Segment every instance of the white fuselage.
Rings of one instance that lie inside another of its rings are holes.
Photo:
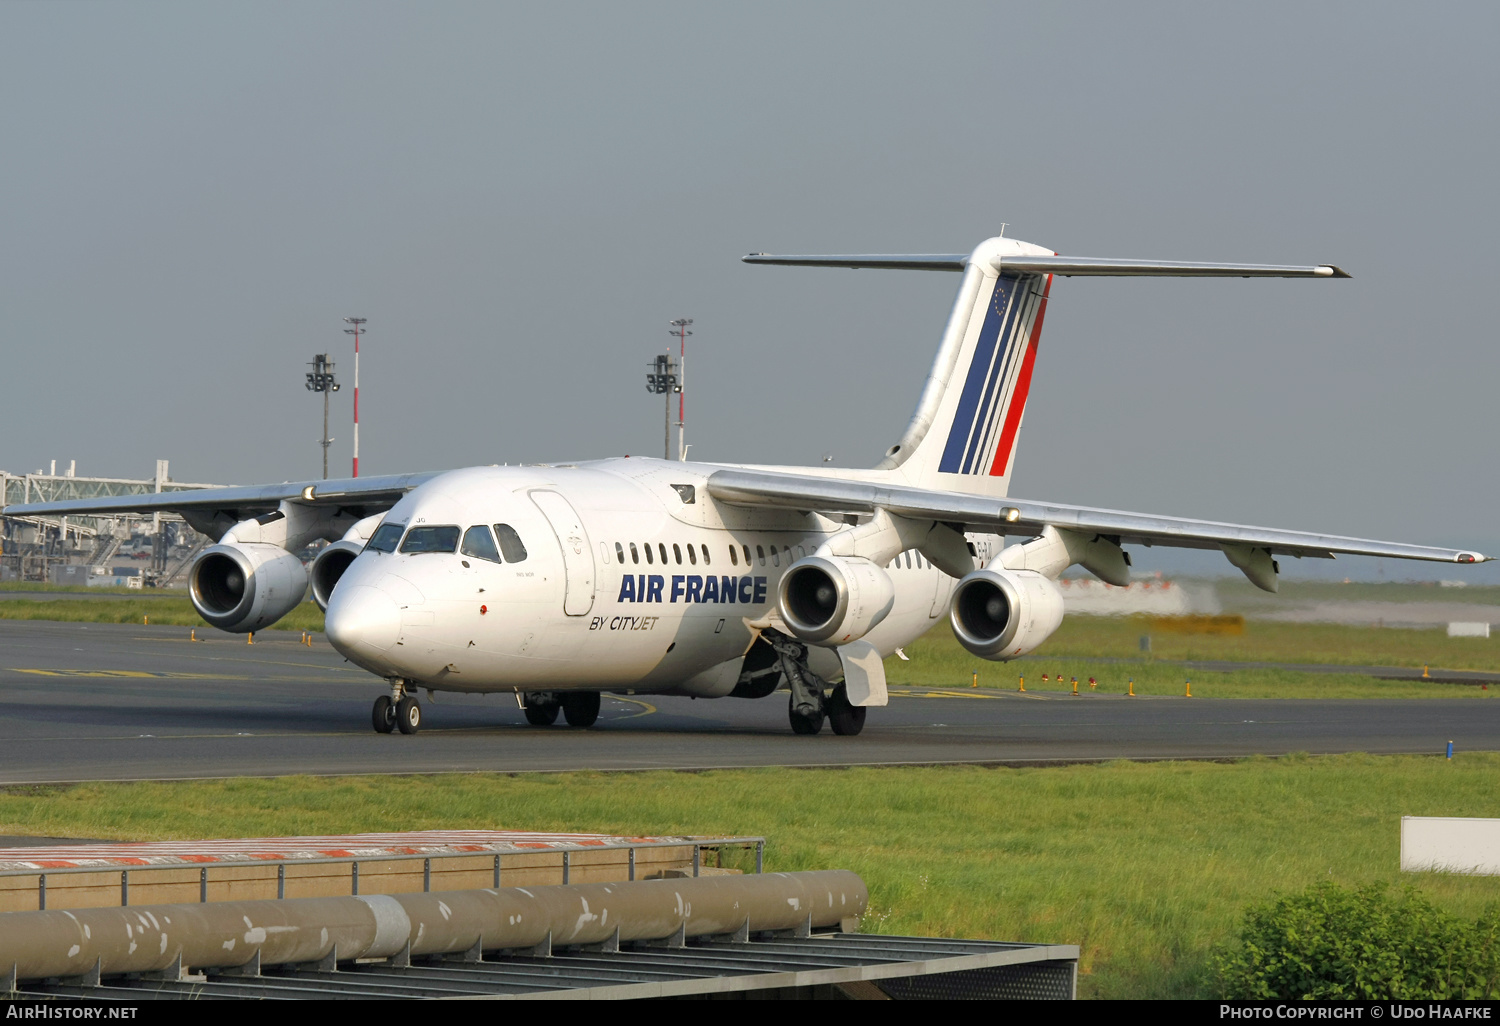
[[[816,513],[736,507],[714,501],[704,484],[714,465],[623,458],[571,466],[467,468],[440,475],[411,492],[387,513],[382,525],[456,527],[508,525],[525,548],[525,558],[493,560],[455,551],[413,553],[366,548],[340,577],[327,610],[328,639],[347,659],[374,673],[435,689],[463,691],[619,690],[717,697],[729,694],[759,630],[775,624],[777,585],[786,568],[847,524]],[[889,564],[896,604],[866,638],[884,656],[918,637],[946,614],[954,580],[909,551]],[[831,649],[811,649],[813,670],[837,678],[840,661]],[[999,538],[975,536],[978,566],[992,553]]]

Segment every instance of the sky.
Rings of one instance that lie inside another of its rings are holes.
[[[1054,288],[1011,488],[1020,497],[1423,543],[1500,547],[1500,489],[1491,462],[1500,367],[1491,310],[1500,257],[1496,244],[1500,7],[1482,4],[650,3],[11,3],[0,4],[0,355],[0,466],[15,473],[76,459],[79,475],[148,477],[163,457],[177,480],[243,484],[320,476],[321,403],[302,383],[314,353],[330,352],[344,387],[333,399],[332,474],[348,474],[353,354],[342,317],[368,317],[360,368],[362,474],[661,453],[662,401],[644,390],[645,363],[668,345],[668,321],[689,316],[688,435],[694,459],[868,467],[901,435],[934,354],[958,275],[744,266],[744,252],[964,252],[999,231],[1072,255],[1343,265],[1352,281],[1061,279]],[[1372,561],[1342,561],[1326,573],[1376,573]],[[1457,574],[1402,564],[1400,575]]]

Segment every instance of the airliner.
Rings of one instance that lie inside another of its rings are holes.
[[[375,732],[414,734],[422,724],[419,692],[513,693],[530,724],[589,727],[599,716],[601,693],[763,699],[785,690],[794,733],[858,735],[870,710],[889,703],[883,660],[946,618],[961,646],[979,658],[1007,661],[1035,650],[1058,628],[1065,612],[1057,578],[1075,564],[1113,586],[1129,585],[1132,547],[1216,548],[1258,588],[1276,592],[1280,557],[1325,558],[1349,554],[1468,564],[1487,560],[1479,553],[1010,498],[1009,482],[1054,277],[1085,276],[1348,278],[1339,267],[1211,263],[1072,257],[1003,236],[982,241],[970,254],[746,256],[750,264],[955,272],[962,276],[933,364],[905,432],[872,469],[770,467],[628,457],[542,465],[472,467],[447,471],[16,505],[4,512],[24,516],[172,512],[214,540],[189,569],[190,599],[204,620],[225,632],[253,632],[273,625],[310,595],[325,612],[327,641],[345,658],[384,681],[371,713]],[[318,539],[330,542],[307,568],[295,554]]]

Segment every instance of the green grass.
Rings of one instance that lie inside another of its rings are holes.
[[[131,595],[141,597],[173,594],[171,591],[153,589],[148,592],[143,589],[133,589],[123,586],[56,585],[40,582],[7,581],[0,584],[0,592],[28,592]]]
[[[140,623],[148,616],[151,624],[170,625],[214,629],[200,617],[184,593],[161,596],[82,601],[73,599],[48,600],[7,599],[0,602],[0,619],[39,620],[94,623]],[[269,629],[323,631],[324,615],[313,602],[304,602]]]
[[[1500,754],[1460,754],[1457,758],[1344,756],[1209,763],[1113,764],[1019,769],[965,767],[826,770],[775,769],[697,773],[474,775],[109,784],[0,789],[0,832],[138,839],[448,828],[762,834],[768,837],[769,869],[849,868],[863,875],[872,892],[866,931],[1080,944],[1080,996],[1119,998],[1204,996],[1203,970],[1210,950],[1233,935],[1245,904],[1324,879],[1348,885],[1397,880],[1400,815],[1499,816]],[[1424,895],[1468,919],[1500,897],[1500,879],[1423,874],[1412,879]]]
[[[1384,681],[1358,674],[1315,674],[1253,667],[1220,672],[1187,669],[1178,663],[1202,660],[1408,667],[1417,675],[1424,665],[1445,670],[1500,671],[1500,648],[1486,639],[1448,638],[1445,631],[1247,621],[1242,635],[1200,635],[1154,632],[1145,618],[1071,616],[1034,656],[1002,664],[973,657],[959,646],[945,620],[905,649],[910,662],[893,657],[885,661],[890,684],[932,687],[967,687],[977,669],[981,687],[1017,688],[1017,677],[1024,672],[1028,689],[1057,689],[1056,683],[1042,684],[1040,674],[1078,676],[1083,686],[1091,675],[1101,683],[1101,690],[1124,693],[1128,677],[1135,677],[1137,694],[1183,694],[1185,677],[1192,676],[1194,696],[1255,698],[1270,697],[1487,697],[1494,693],[1470,686],[1436,683]],[[1147,656],[1139,650],[1139,636],[1150,633],[1153,649]]]

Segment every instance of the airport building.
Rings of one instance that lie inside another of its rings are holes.
[[[134,516],[48,518],[0,516],[0,580],[19,580],[65,585],[85,584],[163,587],[183,585],[193,558],[209,541],[172,513]],[[157,460],[152,478],[78,477],[73,460],[60,473],[55,460],[47,469],[18,475],[0,470],[0,507],[34,502],[148,494],[212,487],[207,484],[172,481],[167,460]]]

